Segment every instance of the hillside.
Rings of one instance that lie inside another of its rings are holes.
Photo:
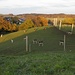
[[[29,47],[32,53],[33,52],[40,52],[53,51],[57,52],[58,51],[63,51],[63,46],[60,46],[59,43],[60,40],[64,40],[63,39],[64,34],[67,34],[65,33],[61,31],[60,31],[54,27],[53,26],[49,26],[51,27],[47,27],[45,30],[44,27],[40,27],[36,28],[38,30],[34,31],[34,28],[30,29],[25,33],[23,32],[25,31],[21,31],[5,35],[2,37],[0,37],[0,42],[1,40],[0,47],[0,55],[24,55],[26,52],[26,40],[23,39],[27,36],[28,36],[29,40],[28,44],[29,42]],[[75,48],[74,46],[75,42],[73,41],[75,37],[73,34],[73,36],[69,35],[66,35],[66,48],[67,50],[65,51],[69,51],[71,48],[73,52]],[[32,41],[33,39],[42,40],[44,42],[44,46],[40,46],[37,44],[33,44]],[[14,42],[12,43],[11,44],[11,40],[12,38]]]
[[[34,28],[30,29],[26,32],[22,31],[15,32],[10,34],[3,35],[3,37],[0,37],[0,75],[74,75],[75,73],[75,57],[74,59],[75,55],[75,43],[74,38],[75,40],[75,35],[69,35],[62,31],[60,31],[56,28],[52,26],[48,27],[41,27],[35,28],[36,30],[35,32]],[[64,38],[63,37],[65,34],[66,36],[66,51],[63,50],[63,45],[60,46],[59,44],[59,40]],[[43,46],[39,46],[38,44],[33,44],[32,42],[33,38],[34,40],[35,38],[39,40],[43,40],[44,44]],[[24,39],[27,35],[29,39],[29,43],[28,41],[31,50],[29,51],[31,52],[26,52],[26,41]],[[11,38],[13,41],[13,43],[11,43]]]

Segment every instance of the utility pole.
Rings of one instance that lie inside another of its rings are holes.
[[[55,25],[55,17],[54,19],[54,27]]]
[[[66,48],[66,35],[64,35],[64,52]]]
[[[54,18],[54,26],[57,26],[57,18]]]
[[[73,32],[73,30],[74,24],[72,24],[71,32]]]
[[[56,27],[57,25],[57,17],[56,19]]]
[[[61,21],[60,19],[59,30],[61,29]]]

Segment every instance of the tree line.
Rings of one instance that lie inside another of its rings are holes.
[[[20,19],[18,16],[10,17],[0,17],[0,33],[7,32],[14,32],[15,31],[28,29],[34,27],[45,26],[49,26],[47,25],[51,23],[52,25],[53,23],[53,22],[49,20],[49,22],[45,17],[41,16],[36,15],[38,16],[34,16],[30,15],[32,16],[30,16],[25,17],[24,15],[24,20],[21,16]],[[62,24],[67,24],[67,25],[71,24],[75,24],[75,18],[65,18],[62,20]],[[59,21],[58,22],[59,24]]]
[[[26,19],[21,21],[21,19],[17,17],[11,17],[13,18],[9,17],[10,18],[4,17],[6,18],[0,17],[0,33],[7,32],[14,32],[15,31],[28,29],[33,27],[46,26],[48,25],[48,20],[46,18],[39,16],[38,17],[30,18],[26,18]]]

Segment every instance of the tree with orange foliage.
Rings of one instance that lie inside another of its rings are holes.
[[[0,29],[1,33],[3,31],[11,31],[12,26],[11,26],[10,22],[7,21],[2,18],[4,17],[0,17]]]
[[[13,23],[12,28],[11,30],[14,31],[18,31],[18,27],[15,23],[14,25]]]
[[[40,26],[47,26],[48,24],[48,20],[45,18],[41,16],[37,16],[32,19],[32,20],[35,25],[35,26],[39,27]]]
[[[48,20],[46,18],[39,16],[37,17],[42,27],[43,26],[48,26]]]

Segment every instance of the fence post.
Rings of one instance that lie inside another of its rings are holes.
[[[26,36],[26,53],[28,50],[28,36]]]

